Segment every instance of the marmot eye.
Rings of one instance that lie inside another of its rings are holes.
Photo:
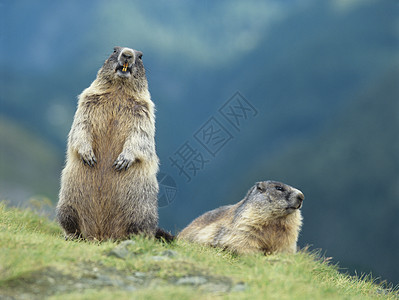
[[[279,186],[275,186],[275,189],[281,191],[285,191],[285,189],[283,187]]]

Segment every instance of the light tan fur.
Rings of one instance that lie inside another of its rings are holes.
[[[155,124],[154,105],[151,99],[141,58],[142,53],[133,49],[116,47],[114,52],[106,61],[92,84],[80,94],[77,109],[69,136],[66,163],[61,178],[61,186],[57,208],[57,217],[67,237],[81,236],[90,239],[104,240],[109,238],[120,239],[134,233],[154,234],[158,223],[157,201],[158,185],[156,177],[158,169],[158,159],[155,149]]]
[[[224,206],[206,213],[197,218],[181,231],[177,238],[180,239],[216,247],[220,247],[240,254],[249,253],[262,252],[266,254],[282,252],[292,253],[296,253],[298,236],[302,223],[302,217],[299,209],[305,196],[299,190],[282,183],[272,181],[258,182],[248,192],[245,198],[236,204],[232,205]]]

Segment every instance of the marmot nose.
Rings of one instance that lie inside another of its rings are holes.
[[[134,59],[134,54],[133,50],[126,48],[124,49],[123,49],[121,53],[119,58],[122,63],[129,63],[129,64],[133,63]]]
[[[301,203],[303,202],[304,198],[305,198],[303,193],[301,192],[299,192],[297,196],[297,200]]]
[[[131,59],[132,57],[132,55],[127,53],[122,53],[122,57],[126,59]]]

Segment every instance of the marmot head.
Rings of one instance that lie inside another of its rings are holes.
[[[242,204],[241,210],[250,209],[252,213],[256,213],[256,215],[266,217],[264,218],[273,217],[281,217],[286,216],[295,212],[301,207],[304,199],[304,195],[301,191],[283,183],[274,181],[263,181],[255,184],[248,192]]]
[[[147,88],[147,81],[145,73],[145,69],[142,60],[143,53],[139,51],[130,48],[122,47],[114,47],[114,51],[110,56],[104,63],[102,67],[99,71],[97,77],[108,82],[112,84],[119,83],[128,85],[132,85],[137,88]]]

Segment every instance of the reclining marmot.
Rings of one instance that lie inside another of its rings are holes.
[[[302,222],[302,217],[299,209],[304,199],[303,193],[297,189],[282,183],[273,181],[257,182],[248,192],[244,199],[234,205],[227,205],[208,212],[195,219],[178,236],[179,239],[205,244],[230,250],[237,253],[245,253],[262,252],[266,254],[281,252],[295,253],[297,248],[297,241]]]

